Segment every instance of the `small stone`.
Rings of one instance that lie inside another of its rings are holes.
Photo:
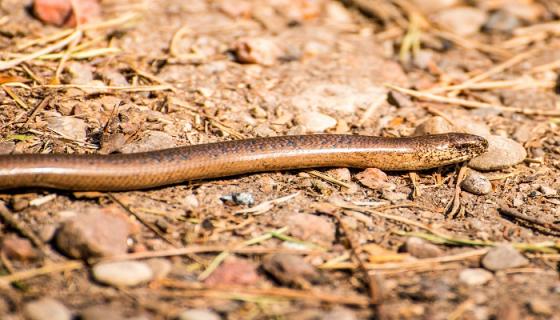
[[[478,121],[468,118],[457,117],[453,119],[454,125],[458,128],[460,132],[476,135],[483,137],[487,137],[492,135],[489,127],[483,122]]]
[[[337,120],[329,116],[319,112],[313,111],[307,111],[299,114],[296,118],[296,122],[304,127],[306,132],[313,133],[325,132],[326,130],[334,128],[337,124]]]
[[[193,209],[198,207],[199,206],[199,202],[197,198],[194,194],[191,194],[184,197],[181,202],[187,209]]]
[[[100,0],[81,0],[77,1],[67,0],[35,0],[33,3],[33,11],[36,17],[37,17],[43,22],[59,26],[75,27],[77,23],[84,24],[92,21],[98,18],[101,14]]]
[[[70,320],[72,317],[71,313],[63,304],[58,301],[51,298],[43,298],[27,303],[23,308],[23,312],[26,318],[30,320]]]
[[[382,189],[393,190],[395,187],[395,185],[388,181],[388,177],[386,173],[379,169],[375,168],[368,168],[363,171],[359,173],[355,176],[358,181],[365,186],[374,190],[384,190]]]
[[[14,141],[3,141],[1,142],[0,143],[0,154],[9,154],[15,151],[16,146]]]
[[[470,160],[468,166],[474,169],[484,171],[496,170],[510,167],[523,161],[526,157],[527,153],[523,146],[515,141],[501,136],[492,135],[487,137],[486,138],[489,144],[488,151],[477,157]]]
[[[95,280],[101,283],[117,287],[126,286],[135,286],[150,281],[153,277],[152,269],[145,263],[136,261],[121,261],[117,262],[100,263],[94,266],[92,270],[93,276]]]
[[[382,192],[382,198],[390,201],[393,203],[394,203],[406,200],[408,199],[408,194],[401,192],[397,192],[385,189]]]
[[[354,311],[347,308],[341,307],[335,307],[335,308],[327,313],[321,317],[321,320],[354,320],[359,319]]]
[[[373,111],[382,104],[378,102],[387,100],[387,89],[380,86],[370,85],[365,89],[358,89],[351,86],[332,83],[321,83],[312,85],[298,95],[291,98],[291,103],[298,109],[303,112],[321,110],[323,111],[338,112],[346,114],[351,114],[355,112],[359,109],[367,109]]]
[[[484,26],[484,29],[491,31],[506,32],[510,32],[520,26],[520,20],[514,15],[504,10],[499,10],[492,13],[488,19],[488,20]]]
[[[79,141],[85,141],[87,134],[86,136],[87,125],[84,120],[69,116],[59,116],[55,117],[47,118],[48,128],[66,138],[67,138]]]
[[[552,197],[557,195],[558,194],[557,190],[551,187],[544,185],[539,185],[538,190],[546,197]]]
[[[484,267],[485,268],[492,271],[504,270],[505,269],[521,267],[526,265],[530,262],[526,258],[510,245],[500,245],[493,248],[483,257],[481,262]]]
[[[551,306],[548,302],[538,298],[533,298],[533,299],[529,301],[528,306],[531,312],[537,315],[547,316],[551,316],[553,314],[553,310]]]
[[[124,146],[120,151],[123,153],[134,153],[150,151],[163,149],[176,147],[176,143],[172,136],[165,132],[159,131],[148,131],[143,134],[141,140],[135,142]]]
[[[80,313],[80,320],[96,320],[100,319],[107,320],[125,320],[124,316],[122,311],[114,307],[106,305],[97,305],[88,307]]]
[[[520,309],[517,304],[513,303],[510,299],[507,298],[500,301],[497,304],[495,320],[517,320],[521,319],[521,313]]]
[[[162,279],[167,277],[172,268],[171,261],[170,263],[167,259],[159,258],[154,258],[152,259],[146,260],[145,263],[149,266],[152,271],[154,280],[155,279]]]
[[[93,67],[90,64],[77,62],[74,61],[67,64],[66,69],[70,74],[72,78],[71,83],[78,85],[85,85],[91,83],[94,79],[93,73],[94,71]]]
[[[404,250],[409,253],[413,256],[420,259],[437,257],[442,255],[443,251],[439,247],[424,240],[416,237],[411,237],[407,239],[407,240],[404,246]]]
[[[418,136],[434,134],[439,134],[453,132],[457,131],[453,125],[443,118],[439,116],[429,118],[421,123],[416,127],[413,135]]]
[[[281,53],[281,52],[274,40],[267,38],[245,38],[237,40],[232,49],[235,54],[237,61],[242,63],[257,64],[268,66],[273,65],[277,60]]]
[[[465,178],[461,183],[461,187],[466,191],[476,195],[484,195],[489,194],[492,190],[492,185],[488,178],[482,174],[478,172],[470,169]]]
[[[341,181],[347,182],[352,180],[350,179],[352,178],[350,170],[347,168],[334,168],[336,169],[331,169],[327,171],[328,174]]]
[[[259,280],[259,276],[257,272],[257,266],[249,260],[234,257],[230,257],[223,262],[209,277],[204,280],[204,283],[209,286],[226,286],[230,285],[249,286],[254,285]]]
[[[71,257],[87,259],[93,257],[100,257],[124,254],[127,252],[127,241],[130,230],[127,221],[119,217],[99,211],[94,211],[82,214],[64,221],[57,234],[55,240],[58,247],[62,252]]]
[[[213,311],[206,309],[190,309],[182,312],[178,317],[179,320],[220,320],[222,319],[218,314]]]
[[[461,1],[458,0],[413,0],[414,5],[418,7],[419,9],[425,13],[432,13],[443,9],[452,7],[456,5]]]
[[[238,193],[233,193],[226,195],[220,197],[220,200],[224,202],[229,202],[233,203],[237,205],[253,205],[255,202],[253,194],[249,192],[240,192]]]
[[[443,10],[435,14],[434,19],[439,25],[460,36],[466,36],[474,34],[478,32],[487,20],[487,13],[484,11],[474,7],[462,6],[458,7],[455,7]]]
[[[21,238],[15,235],[8,235],[3,239],[2,244],[1,250],[8,258],[17,260],[22,261],[30,260],[34,259],[38,257],[38,253],[33,247],[31,243],[28,239]]]
[[[286,224],[290,231],[291,235],[301,240],[322,244],[331,244],[335,238],[335,227],[331,221],[323,217],[305,213],[295,213],[286,218]]]
[[[102,69],[100,72],[103,79],[111,86],[128,86],[130,85],[128,81],[124,75],[118,71],[114,69]]]
[[[474,269],[466,269],[462,271],[459,275],[459,281],[469,286],[476,286],[483,285],[490,281],[493,277],[492,273],[484,269],[480,268],[476,268]]]
[[[322,279],[321,275],[313,266],[308,263],[300,256],[288,254],[270,254],[263,258],[262,267],[284,285],[294,285],[302,287],[306,287],[310,283],[314,284],[319,283]]]

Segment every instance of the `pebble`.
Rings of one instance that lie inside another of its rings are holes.
[[[553,314],[553,310],[551,306],[548,302],[538,298],[534,298],[528,302],[528,306],[531,312],[537,315],[547,316],[551,316]]]
[[[72,316],[71,312],[60,302],[51,298],[44,298],[27,303],[23,308],[23,312],[26,318],[30,320],[70,320]]]
[[[66,138],[68,138],[79,141],[85,141],[87,134],[86,135],[87,125],[84,120],[69,116],[59,116],[55,117],[51,117],[46,119],[48,128],[57,133],[60,134]]]
[[[511,139],[494,135],[486,137],[489,143],[489,147],[487,152],[470,160],[468,166],[474,169],[484,171],[496,170],[510,167],[523,161],[528,154],[522,145]]]
[[[88,307],[84,310],[80,312],[80,320],[96,320],[100,319],[107,320],[126,320],[123,316],[122,311],[111,306],[105,305],[96,305],[94,306]]]
[[[0,143],[0,154],[9,154],[15,151],[16,145],[14,141],[3,141],[1,142]]]
[[[255,202],[253,194],[249,192],[240,192],[238,193],[233,193],[226,195],[220,197],[220,200],[224,202],[229,202],[233,203],[237,205],[247,205],[252,206]]]
[[[514,29],[520,26],[520,20],[514,15],[504,10],[498,10],[490,15],[487,22],[484,26],[484,29],[491,31],[506,32],[510,32]]]
[[[187,208],[188,209],[193,209],[198,207],[199,206],[199,202],[197,198],[194,194],[191,194],[186,196],[181,200],[181,204]]]
[[[310,86],[298,95],[291,98],[291,104],[303,112],[321,110],[335,112],[339,112],[345,114],[351,114],[355,112],[359,109],[367,109],[375,112],[376,108],[380,105],[379,101],[386,101],[388,92],[386,88],[374,85],[370,85],[365,89],[360,90],[351,86],[332,83],[321,83]]]
[[[483,285],[490,281],[493,277],[492,273],[484,269],[480,268],[474,268],[470,269],[466,269],[462,271],[459,275],[459,280],[460,282],[469,286],[476,286]]]
[[[462,6],[458,7],[455,7],[443,10],[435,14],[433,18],[438,24],[456,34],[460,36],[467,36],[478,32],[487,20],[487,13],[484,11],[474,7]]]
[[[415,129],[413,136],[419,136],[433,134],[439,134],[453,132],[457,131],[453,125],[443,118],[439,116],[434,116],[436,117],[431,117],[419,124]]]
[[[558,194],[557,190],[551,187],[544,185],[539,185],[538,190],[546,197],[552,197],[557,195]]]
[[[363,171],[359,173],[355,176],[358,181],[365,186],[374,190],[382,190],[384,189],[389,190],[393,190],[397,187],[393,183],[389,182],[387,174],[381,170],[376,168],[368,168]]]
[[[100,257],[124,254],[127,252],[127,244],[128,236],[130,231],[128,223],[122,218],[109,214],[98,211],[94,211],[78,215],[63,222],[56,236],[55,240],[58,248],[67,255],[74,258],[81,258],[85,259],[93,257]]]
[[[292,236],[304,241],[307,241],[319,244],[326,245],[331,244],[335,238],[335,226],[328,218],[305,213],[296,213],[287,217],[286,221],[286,225],[289,229]]]
[[[82,24],[95,20],[101,15],[100,0],[81,0],[77,2],[74,2],[70,0],[60,0],[56,1],[50,0],[35,0],[33,3],[33,11],[36,17],[37,17],[43,22],[59,26],[75,27],[78,21]]]
[[[209,277],[204,280],[204,283],[209,286],[226,286],[230,285],[249,286],[256,284],[260,280],[257,270],[257,266],[249,260],[234,257],[230,257],[223,262]]]
[[[261,38],[246,38],[240,39],[234,43],[232,50],[234,53],[238,62],[252,64],[258,64],[268,66],[275,64],[279,57],[281,52],[275,41],[269,38],[259,37]]]
[[[382,192],[382,198],[390,201],[394,203],[409,199],[408,198],[408,194],[403,192],[397,192],[385,189]]]
[[[466,133],[472,134],[484,137],[487,137],[492,135],[489,127],[485,123],[468,118],[463,118],[457,117],[453,119],[455,125],[461,132]]]
[[[172,266],[171,262],[166,259],[160,258],[154,258],[152,259],[146,260],[145,263],[149,266],[152,271],[154,280],[155,279],[162,279],[167,277],[167,276],[170,272],[172,268]]]
[[[484,268],[493,271],[503,270],[505,269],[521,267],[527,265],[529,262],[525,257],[514,248],[510,245],[500,245],[493,248],[483,257],[481,262]]]
[[[218,314],[211,310],[205,309],[190,309],[182,312],[178,317],[179,320],[220,320],[222,319]]]
[[[329,129],[335,128],[337,124],[337,120],[329,116],[319,112],[315,111],[306,111],[299,114],[295,119],[297,124],[301,125],[305,128],[305,132],[310,133],[317,133],[324,132]]]
[[[322,279],[321,275],[317,270],[317,269],[305,261],[301,256],[289,254],[271,254],[264,257],[262,263],[262,267],[278,281],[285,285],[294,285],[304,287],[310,283],[314,284],[319,283]]]
[[[412,0],[415,6],[425,13],[431,13],[437,11],[457,5],[460,1],[461,0]]]
[[[461,187],[466,191],[473,194],[478,195],[484,195],[489,194],[492,190],[492,185],[488,178],[484,175],[478,172],[470,169],[465,178],[461,183]]]
[[[152,269],[145,263],[136,261],[121,261],[117,262],[100,263],[94,266],[92,270],[94,279],[101,283],[117,287],[128,286],[135,286],[150,281],[153,277]]]
[[[83,85],[87,84],[94,80],[93,71],[94,73],[94,68],[90,64],[77,62],[73,61],[74,62],[70,62],[66,65],[66,69],[69,73],[72,78],[71,81],[72,84]]]
[[[335,307],[335,308],[321,317],[322,320],[354,320],[359,319],[354,311],[347,308],[341,307]]]
[[[25,261],[34,259],[38,257],[38,253],[33,247],[30,241],[27,239],[22,238],[12,234],[11,235],[5,236],[2,242],[1,250],[8,258],[17,260],[21,261]]]
[[[150,151],[163,149],[176,147],[176,143],[172,136],[165,132],[159,131],[146,131],[142,136],[141,140],[128,144],[121,148],[121,153],[134,153]]]
[[[407,239],[407,240],[404,246],[404,250],[409,253],[413,256],[420,259],[437,257],[442,255],[443,251],[436,245],[430,243],[420,238],[415,237],[411,237]]]
[[[128,86],[130,85],[128,81],[124,75],[117,70],[108,68],[104,69],[103,68],[100,72],[103,79],[107,81],[109,85],[114,86]]]

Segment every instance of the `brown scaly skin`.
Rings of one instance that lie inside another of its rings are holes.
[[[112,191],[142,189],[178,183],[190,180],[213,178],[258,172],[319,167],[347,167],[364,168],[373,167],[389,171],[422,170],[466,161],[486,151],[488,143],[484,138],[470,134],[451,133],[445,134],[403,138],[391,138],[349,135],[320,134],[316,135],[286,136],[239,140],[181,147],[143,153],[106,155],[26,154],[0,155],[0,189],[10,189],[30,187],[39,187],[69,190],[81,190]]]

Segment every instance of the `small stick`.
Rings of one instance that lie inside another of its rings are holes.
[[[554,224],[538,218],[531,217],[521,213],[516,210],[512,208],[506,207],[505,206],[498,209],[500,214],[518,219],[537,225],[541,227],[546,228],[552,230],[556,232],[560,232],[560,227]]]

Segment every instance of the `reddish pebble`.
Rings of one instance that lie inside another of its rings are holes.
[[[77,0],[73,1],[69,0],[35,0],[33,4],[33,12],[41,21],[58,26],[65,26],[74,27],[78,23],[83,24],[96,19],[101,13],[101,9],[99,0]]]
[[[225,286],[230,285],[249,286],[255,284],[259,279],[257,272],[257,266],[249,261],[237,258],[228,258],[204,281],[207,286]]]
[[[19,237],[14,235],[7,235],[2,242],[2,251],[8,258],[22,261],[34,259],[38,256],[37,251],[33,247],[30,241]]]
[[[368,168],[363,171],[357,174],[356,177],[361,184],[372,189],[376,190],[390,188],[392,185],[388,180],[386,173],[379,169],[375,168]]]

